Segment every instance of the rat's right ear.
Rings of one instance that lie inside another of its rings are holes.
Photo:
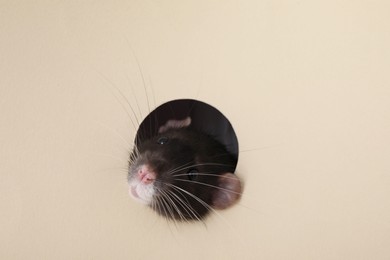
[[[211,206],[216,209],[226,209],[234,204],[238,201],[240,197],[242,192],[242,188],[241,183],[239,179],[235,174],[231,173],[225,173],[218,177],[218,187],[213,195]]]
[[[170,129],[175,128],[181,128],[188,127],[191,123],[191,117],[186,117],[186,118],[182,120],[178,120],[172,119],[173,120],[168,120],[164,125],[160,126],[158,133],[163,133]]]

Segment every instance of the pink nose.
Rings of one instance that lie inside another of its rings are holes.
[[[138,178],[141,182],[145,184],[149,184],[153,183],[156,178],[156,176],[154,172],[150,171],[147,167],[143,166],[138,171]]]

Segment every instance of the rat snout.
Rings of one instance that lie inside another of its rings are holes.
[[[156,178],[156,176],[155,172],[151,170],[148,166],[144,165],[143,165],[138,169],[137,176],[138,179],[141,183],[146,184],[150,184],[154,182]]]
[[[153,201],[153,197],[155,193],[155,189],[154,184],[157,177],[156,173],[152,169],[152,168],[147,165],[141,165],[133,170],[129,179],[129,194],[136,200],[145,204],[149,204]]]

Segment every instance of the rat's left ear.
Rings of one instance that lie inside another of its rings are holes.
[[[175,128],[181,128],[188,127],[191,123],[191,117],[186,117],[185,119],[181,120],[174,120],[176,119],[168,120],[164,125],[160,126],[158,133],[162,133],[170,129]]]
[[[219,189],[216,189],[212,199],[211,206],[216,209],[225,209],[231,206],[238,201],[241,195],[242,189],[241,182],[235,174],[231,173],[225,173],[218,177],[218,185]]]

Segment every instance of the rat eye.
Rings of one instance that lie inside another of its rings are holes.
[[[166,144],[169,140],[169,138],[164,136],[162,137],[160,137],[157,141],[157,143],[161,145]]]
[[[188,178],[193,181],[197,179],[198,175],[198,170],[194,169],[190,169],[187,173],[188,174]]]

